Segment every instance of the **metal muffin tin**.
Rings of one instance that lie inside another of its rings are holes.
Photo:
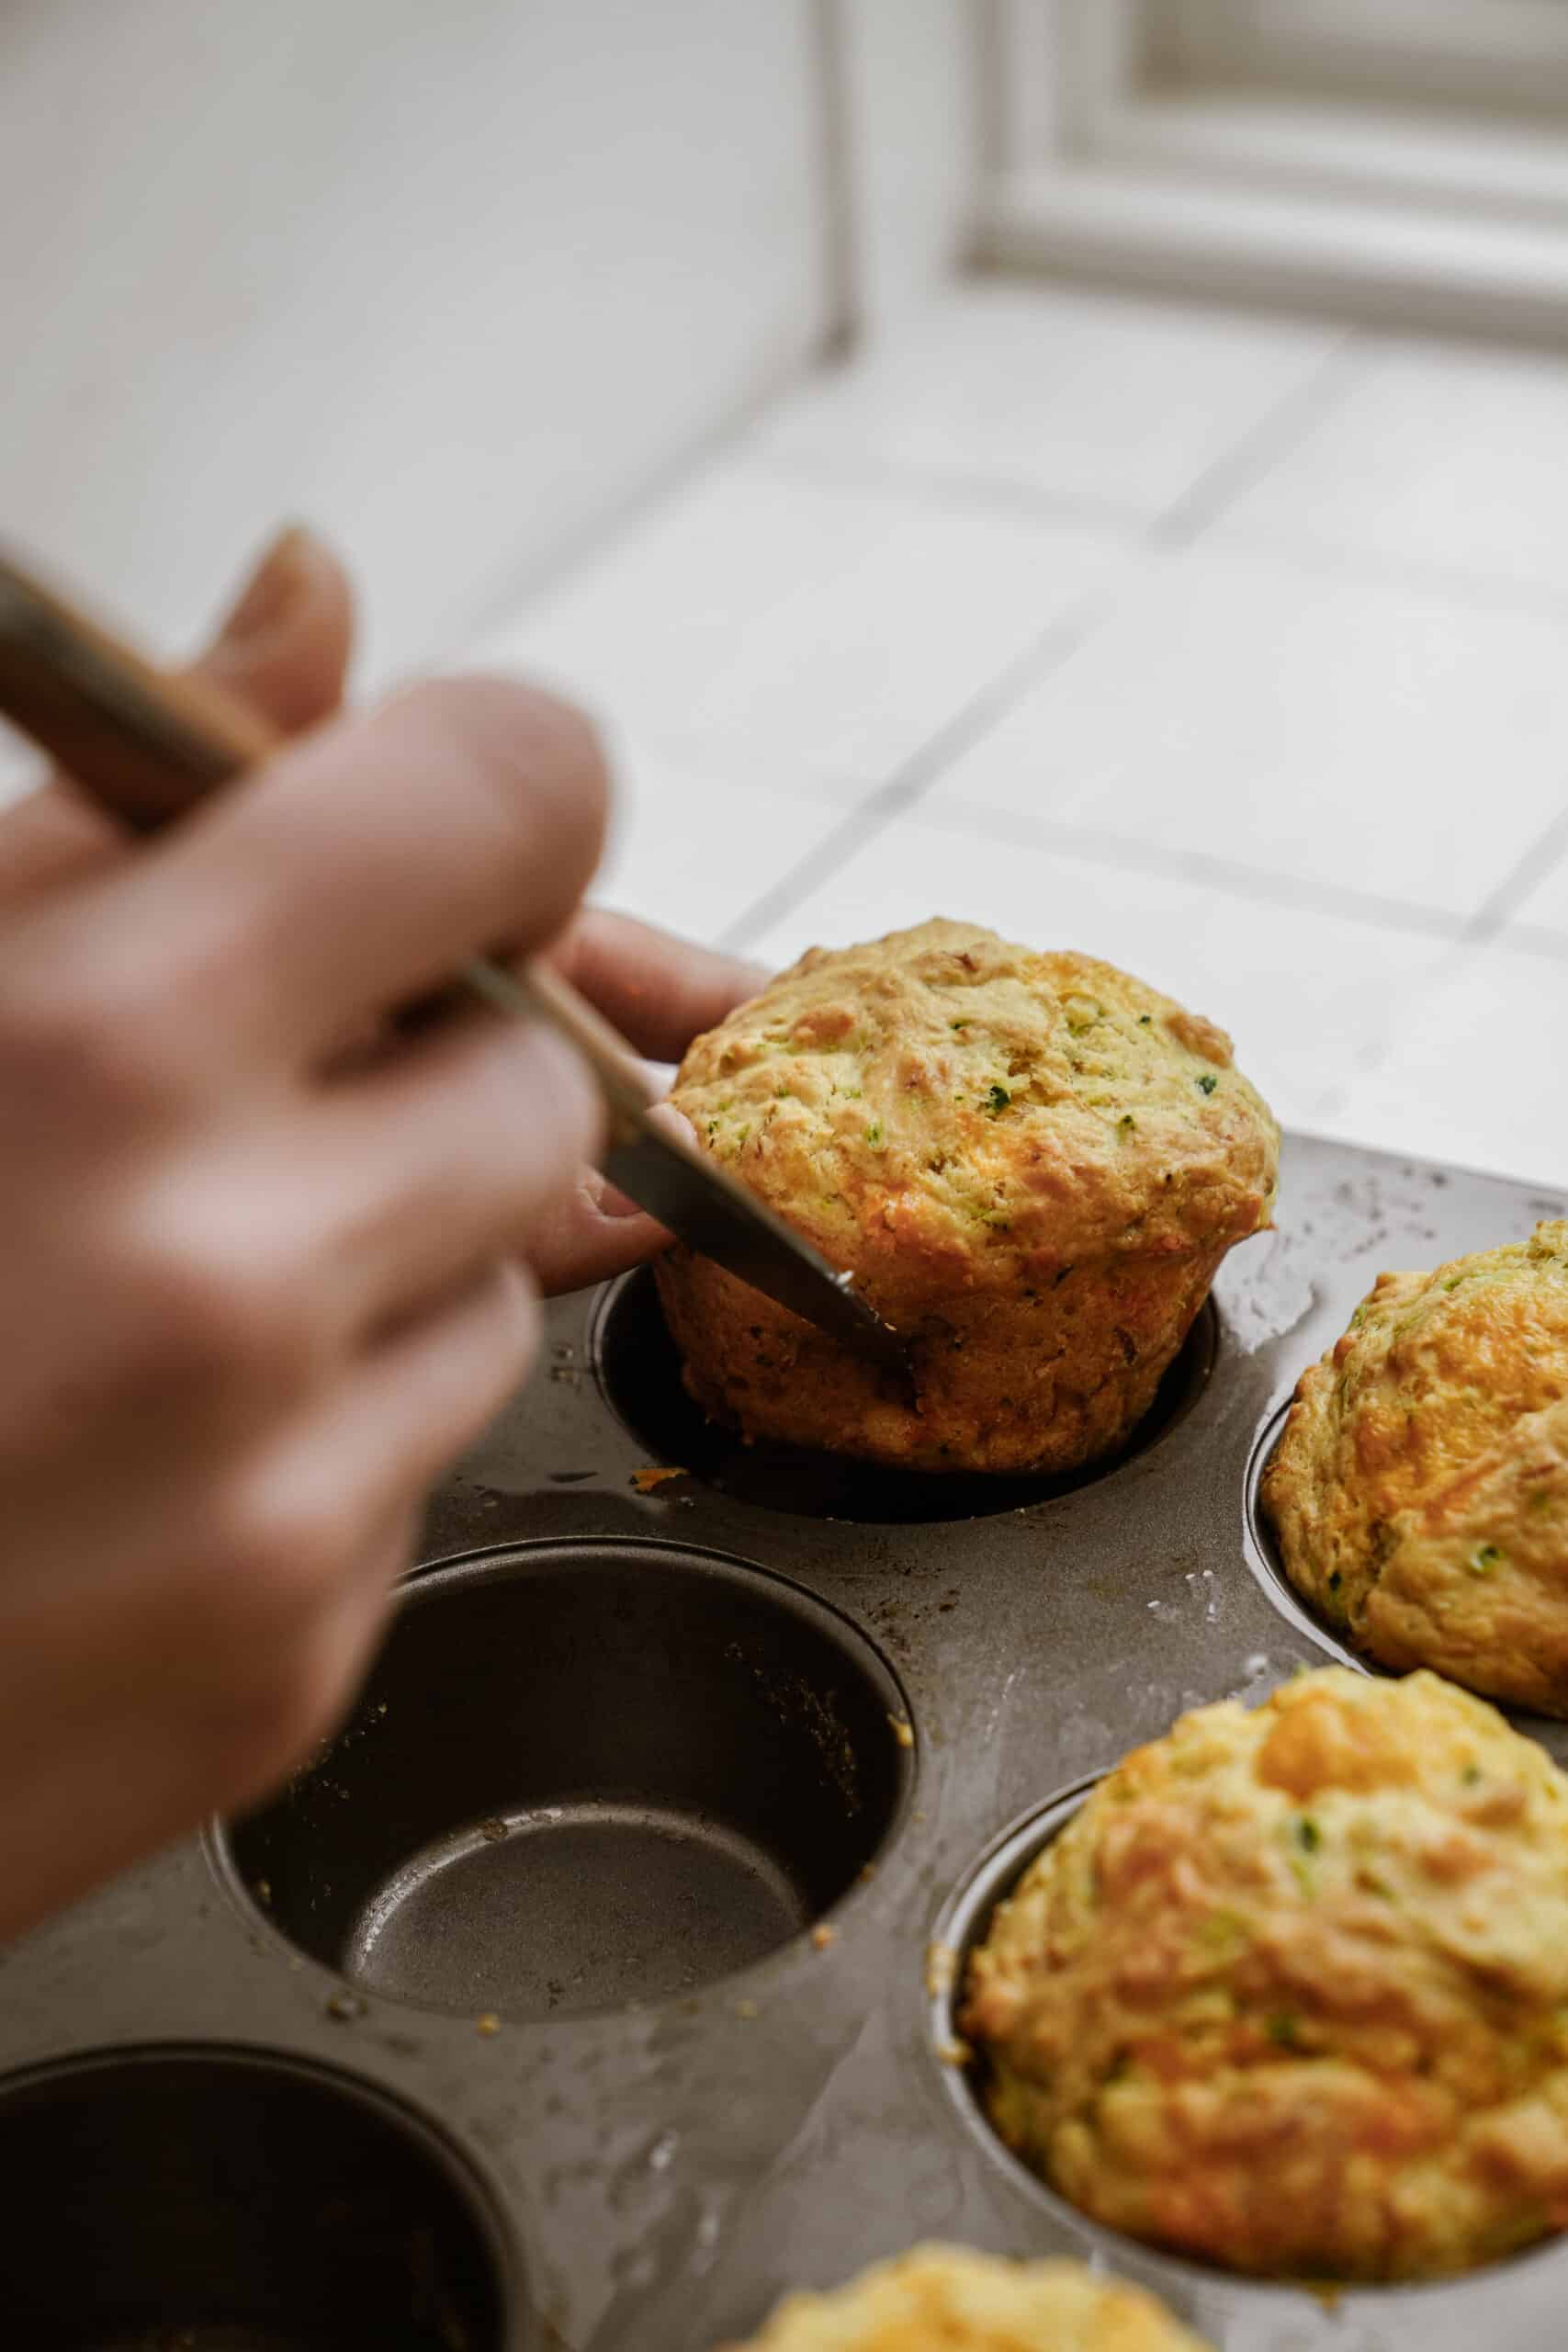
[[[1522,1238],[1565,1202],[1527,1187],[1298,1139],[1287,1147],[1278,1232],[1235,1253],[1137,1447],[1107,1471],[1045,1487],[898,1477],[735,1446],[685,1402],[647,1276],[555,1306],[539,1374],[435,1498],[393,1633],[351,1723],[325,1757],[260,1815],[175,1848],[27,1940],[0,1962],[0,2343],[80,2352],[323,2352],[344,2345],[456,2352],[699,2352],[750,2332],[786,2287],[834,2282],[919,2239],[939,2235],[1015,2255],[1076,2251],[1154,2288],[1224,2352],[1558,2352],[1568,2344],[1568,2242],[1451,2284],[1328,2295],[1240,2281],[1122,2241],[1068,2209],[1000,2148],[953,2053],[942,1947],[959,1951],[1084,1787],[1183,1710],[1230,1694],[1251,1700],[1340,1648],[1284,1589],[1253,1518],[1257,1475],[1299,1371],[1334,1339],[1377,1273]],[[1568,1727],[1517,1719],[1566,1761]]]

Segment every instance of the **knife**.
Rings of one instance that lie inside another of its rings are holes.
[[[280,739],[254,713],[208,680],[160,672],[123,639],[112,634],[0,549],[0,710],[132,831],[148,835],[272,755]],[[475,960],[458,977],[468,990],[507,1017],[544,1017],[564,1035],[589,1064],[609,1114],[604,1171],[615,1184],[690,1247],[907,1384],[910,1369],[903,1342],[841,1272],[679,1130],[654,1114],[658,1091],[632,1047],[558,975],[540,963],[512,969],[491,960]]]

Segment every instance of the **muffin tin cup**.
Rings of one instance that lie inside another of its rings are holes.
[[[1139,2243],[1082,2213],[1010,2148],[992,2125],[986,2108],[987,2056],[965,2042],[959,2030],[971,1957],[986,1939],[997,1909],[1013,1894],[1029,1868],[1089,1800],[1101,1775],[1067,1787],[1012,1823],[993,1842],[937,1915],[926,1973],[928,2048],[944,2095],[986,2161],[998,2170],[1014,2196],[1036,2209],[1043,2229],[1086,2234],[1092,2252],[1107,2267],[1135,2278],[1183,2312],[1200,2315],[1221,2346],[1296,2352],[1292,2307],[1304,2296],[1319,2301],[1348,2331],[1365,2325],[1368,2345],[1416,2345],[1416,2328],[1452,2326],[1454,2349],[1470,2339],[1458,2333],[1465,2312],[1472,2328],[1487,2324],[1477,2315],[1506,2299],[1520,2308],[1521,2333],[1501,2340],[1540,2352],[1568,2337],[1539,2335],[1522,2317],[1527,2305],[1539,2302],[1541,2310],[1568,2294],[1568,2241],[1543,2240],[1506,2260],[1450,2279],[1337,2288],[1330,2282],[1294,2283],[1235,2273],[1170,2250]],[[1425,2340],[1450,2346],[1445,2334]]]
[[[361,2083],[276,2052],[184,2045],[85,2054],[12,2076],[0,2086],[0,2177],[6,2184],[6,2228],[0,2232],[0,2301],[5,2341],[43,2352],[329,2352],[329,2347],[372,2343],[382,2352],[501,2352],[513,2338],[515,2306],[505,2227],[475,2174],[428,2122]]]
[[[150,2046],[207,2064],[216,2043],[341,2085],[355,2109],[407,2120],[435,2211],[465,2214],[502,2286],[505,2352],[701,2352],[746,2338],[787,2286],[828,2283],[932,2235],[1014,2255],[1078,2253],[1153,2287],[1224,2352],[1553,2352],[1568,2342],[1568,2245],[1556,2244],[1456,2282],[1326,2296],[1228,2277],[1114,2237],[1055,2198],[999,2147],[948,2050],[952,2007],[926,1989],[931,1946],[967,1935],[1075,1795],[1185,1709],[1229,1695],[1252,1700],[1339,1648],[1278,1586],[1253,1508],[1257,1470],[1302,1367],[1334,1340],[1382,1267],[1429,1264],[1528,1231],[1563,1204],[1521,1187],[1292,1139],[1285,1152],[1280,1230],[1232,1254],[1168,1410],[1121,1460],[1074,1484],[1022,1494],[974,1480],[946,1494],[843,1463],[767,1461],[694,1416],[637,1281],[552,1306],[540,1373],[431,1501],[416,1573],[350,1724],[315,1765],[254,1816],[162,1854],[6,1955],[0,2007],[0,2103],[89,2043],[117,2061]],[[315,2109],[291,2120],[272,2175],[358,2172]],[[114,2274],[112,2245],[74,2261],[73,2352],[118,2352],[94,2299]],[[212,2131],[192,2108],[162,2131],[124,2114],[152,2176],[176,2144],[191,2179]],[[252,2322],[252,2343],[315,2346],[292,2314]],[[105,2201],[133,2217],[146,2202],[124,2164]],[[42,2228],[39,2258],[62,2275],[67,2252]],[[1559,1750],[1563,1728],[1517,1721]]]
[[[907,1798],[914,1752],[894,1734],[908,1707],[896,1678],[863,1636],[802,1590],[733,1560],[658,1543],[564,1544],[518,1548],[446,1566],[412,1581],[352,1718],[328,1750],[271,1804],[219,1837],[234,1876],[285,1938],[369,1994],[471,2017],[567,2018],[681,1994],[732,1974],[807,1933],[871,1869]]]
[[[705,1486],[733,1499],[784,1513],[856,1523],[919,1524],[978,1519],[1061,1498],[1108,1475],[1160,1442],[1197,1401],[1213,1371],[1217,1349],[1217,1319],[1206,1300],[1131,1439],[1112,1453],[1071,1473],[1021,1476],[897,1469],[803,1447],[748,1440],[704,1413],[683,1385],[680,1355],[666,1326],[651,1272],[641,1268],[606,1288],[593,1317],[589,1344],[602,1394],[630,1432],[663,1463],[683,1466]]]

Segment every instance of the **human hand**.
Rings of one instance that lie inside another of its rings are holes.
[[[353,634],[352,603],[346,578],[328,549],[305,532],[291,531],[269,551],[214,644],[196,667],[286,732],[298,733],[339,708]],[[655,1062],[678,1062],[694,1038],[766,984],[762,969],[608,910],[583,909],[548,952],[548,959],[640,1053]],[[534,1227],[529,1255],[541,1291],[552,1295],[608,1280],[655,1253],[670,1237],[586,1163],[568,1194]],[[0,838],[0,902],[125,852],[121,829],[61,777],[13,814]]]
[[[302,541],[276,556],[209,666],[279,724],[309,727],[304,741],[151,847],[131,848],[61,782],[0,819],[0,1934],[11,1933],[148,1848],[272,1786],[330,1727],[365,1664],[427,1487],[512,1393],[534,1352],[538,1316],[527,1263],[598,1140],[599,1111],[586,1073],[550,1033],[475,1012],[368,1050],[342,1050],[501,935],[537,952],[570,924],[598,853],[605,784],[585,722],[546,696],[489,680],[422,686],[355,726],[321,724],[338,698],[348,639],[347,593],[330,559]],[[562,951],[591,967],[602,933],[589,924]]]

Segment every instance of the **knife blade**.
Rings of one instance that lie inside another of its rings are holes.
[[[151,833],[265,760],[279,741],[256,716],[209,681],[168,675],[0,549],[0,709],[107,808],[139,832]],[[558,974],[537,963],[513,971],[489,959],[475,959],[458,976],[466,989],[507,1017],[544,1017],[564,1034],[589,1063],[609,1114],[609,1138],[602,1165],[609,1180],[688,1246],[908,1384],[909,1361],[899,1335],[815,1248],[700,1148],[666,1111],[660,1114],[652,1080],[628,1044]]]

